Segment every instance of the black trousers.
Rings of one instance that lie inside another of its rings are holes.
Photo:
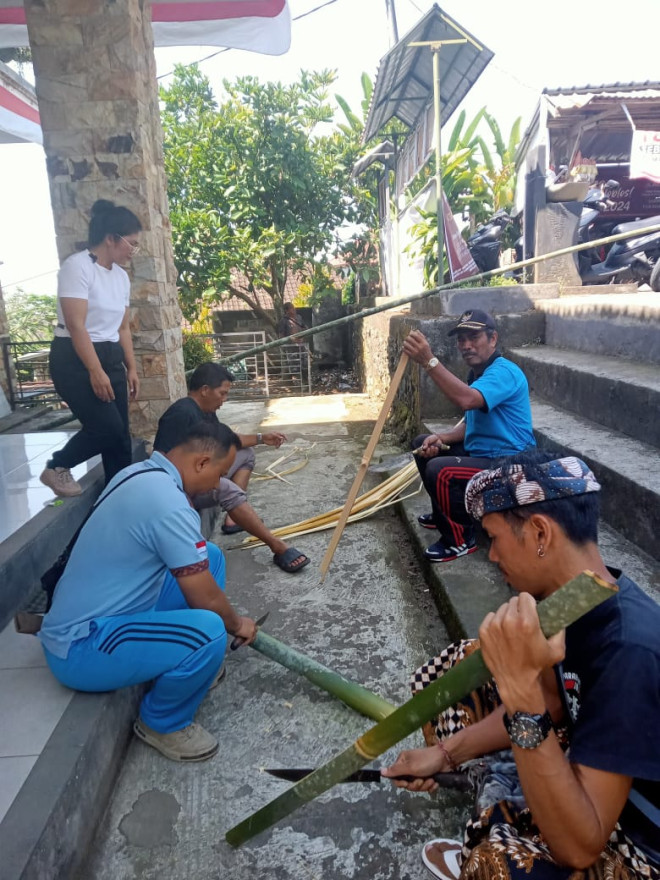
[[[75,351],[71,339],[64,337],[55,337],[51,345],[50,358],[50,371],[56,391],[68,405],[74,415],[81,423],[82,429],[70,439],[64,447],[53,455],[49,465],[53,467],[71,468],[101,453],[107,484],[118,471],[131,464],[132,452],[128,415],[128,391],[123,349],[119,342],[93,343],[102,367],[110,379],[115,397],[114,401],[104,403],[94,393],[87,370]]]
[[[440,539],[446,547],[457,546],[474,537],[474,527],[465,507],[465,487],[473,475],[492,466],[492,459],[471,457],[466,452],[462,444],[454,444],[449,451],[440,452],[438,456],[431,458],[414,457],[425,488],[431,500],[434,523],[438,530]],[[413,440],[413,448],[418,448],[429,435],[424,433]]]

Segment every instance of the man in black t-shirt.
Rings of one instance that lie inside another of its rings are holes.
[[[433,840],[422,850],[425,863],[438,878],[452,878],[460,867],[461,880],[495,876],[505,880],[524,875],[531,880],[565,880],[584,876],[660,880],[660,606],[623,574],[606,566],[597,545],[599,483],[586,465],[576,457],[556,458],[540,452],[526,452],[508,459],[501,467],[480,472],[467,484],[466,510],[481,523],[491,540],[489,559],[495,562],[518,595],[484,620],[479,631],[481,650],[494,682],[439,716],[432,739],[435,748],[404,751],[384,775],[410,774],[418,778],[410,783],[396,781],[396,785],[418,791],[435,791],[434,773],[472,767],[480,780],[476,814],[467,827],[463,842]],[[540,628],[535,605],[585,570],[612,585],[614,595],[556,636],[546,640]],[[415,673],[413,688],[417,692],[476,648],[473,641],[451,646]]]
[[[306,555],[275,536],[265,525],[247,501],[247,487],[255,462],[253,447],[262,444],[278,448],[287,438],[281,432],[238,434],[243,447],[238,451],[233,465],[216,489],[192,500],[197,510],[218,505],[227,513],[221,529],[225,535],[246,531],[263,541],[272,551],[274,563],[287,573],[297,573],[311,561]],[[190,378],[188,396],[172,404],[160,418],[154,445],[154,451],[166,453],[177,444],[182,433],[191,425],[201,421],[217,422],[216,412],[227,399],[234,378],[223,365],[207,362],[197,367]]]

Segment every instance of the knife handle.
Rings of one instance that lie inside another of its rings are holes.
[[[436,773],[431,777],[440,787],[464,791],[468,791],[472,790],[472,786],[466,774],[455,772]],[[421,777],[411,775],[401,775],[394,777],[382,777],[385,779],[400,780],[410,782]]]

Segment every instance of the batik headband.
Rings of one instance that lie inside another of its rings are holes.
[[[484,515],[544,501],[577,496],[599,491],[601,487],[593,473],[582,460],[571,456],[535,465],[536,479],[527,479],[523,465],[515,464],[506,466],[506,473],[502,467],[480,472],[471,479],[466,488],[465,501],[466,510],[475,519],[480,520]]]

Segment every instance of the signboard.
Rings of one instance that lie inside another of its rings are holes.
[[[653,131],[635,130],[632,136],[630,167],[630,178],[646,178],[660,185],[660,132]]]
[[[660,182],[656,183],[648,178],[642,178],[630,179],[627,167],[619,169],[615,168],[607,168],[605,175],[601,170],[597,183],[601,183],[608,179],[613,179],[619,182],[618,187],[606,190],[610,204],[601,213],[601,218],[615,219],[621,221],[660,215]]]

